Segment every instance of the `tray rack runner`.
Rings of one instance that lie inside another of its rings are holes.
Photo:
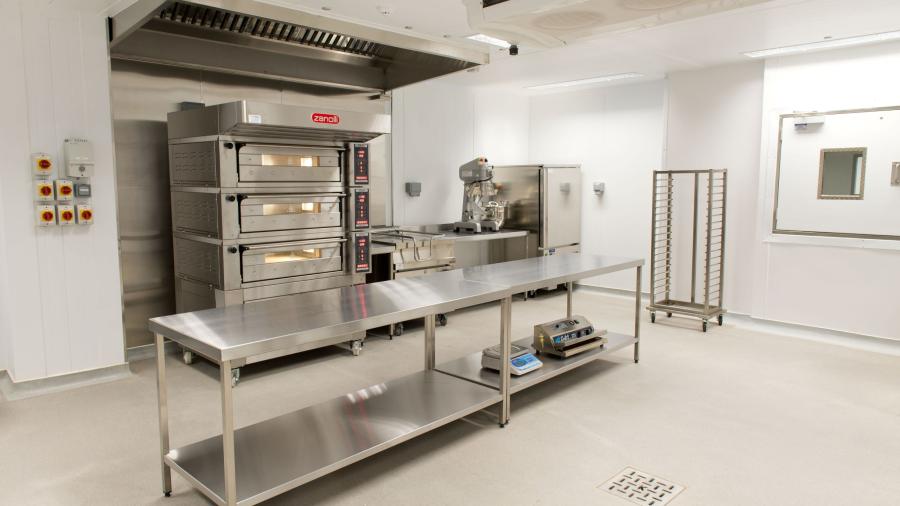
[[[721,326],[726,311],[722,306],[727,178],[727,169],[689,170],[653,171],[652,231],[651,242],[651,291],[650,303],[647,309],[651,315],[651,322],[655,322],[657,312],[663,312],[670,317],[675,313],[701,319],[703,331],[707,331],[709,319],[716,319]],[[693,179],[693,208],[691,288],[689,301],[676,300],[672,298],[672,262],[674,209],[673,205],[676,181]],[[699,287],[697,281],[698,255],[702,255],[703,278]],[[705,208],[701,214],[701,192],[705,194]],[[702,230],[703,238],[698,237]]]

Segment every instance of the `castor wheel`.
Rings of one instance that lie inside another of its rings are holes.
[[[724,318],[721,314],[717,316],[717,321],[719,326],[722,326],[723,324]]]
[[[164,492],[164,496],[167,497],[171,497],[171,492]]]
[[[704,320],[702,323],[702,328],[703,332],[707,332],[708,328],[708,321]]]
[[[537,291],[535,290],[530,290],[526,292],[527,297],[530,298],[535,298],[537,293]]]
[[[673,314],[674,313],[668,312],[667,314],[667,318],[671,318]]]
[[[448,317],[444,314],[437,314],[436,317],[436,324],[441,327],[446,326],[448,322]]]
[[[656,314],[655,312],[651,312],[650,315],[650,319],[651,323],[655,323],[656,318]]]
[[[193,364],[194,360],[194,354],[193,352],[188,350],[184,350],[183,353],[183,361],[186,365],[190,365]]]
[[[404,325],[401,321],[401,323],[398,323],[394,324],[393,336],[400,336],[403,334],[404,330]]]
[[[231,370],[231,379],[232,387],[234,387],[239,383],[240,377],[240,368],[236,368]]]

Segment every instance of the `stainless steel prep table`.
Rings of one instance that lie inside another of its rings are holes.
[[[571,283],[582,278],[636,267],[637,271],[635,335],[609,340],[617,349],[632,343],[638,360],[640,281],[642,261],[574,254],[536,258],[293,296],[245,305],[206,310],[150,319],[150,328],[156,340],[161,454],[164,494],[170,495],[172,468],[215,503],[225,505],[253,505],[498,402],[500,426],[509,421],[510,393],[552,376],[546,373],[527,383],[511,378],[509,370],[511,295],[546,283],[569,283],[568,309],[571,313]],[[417,317],[425,317],[425,370],[236,430],[234,426],[231,374],[232,361],[279,351],[313,348],[319,340]],[[173,450],[169,446],[166,376],[164,342],[167,338],[220,364],[223,434]],[[445,372],[435,369],[435,314],[498,300],[501,304],[501,371],[492,383],[466,377],[460,370]],[[562,361],[547,371],[556,375],[600,357],[601,352]]]

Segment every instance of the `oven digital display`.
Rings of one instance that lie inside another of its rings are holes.
[[[354,228],[369,228],[369,194],[368,190],[356,190],[354,193]]]
[[[355,256],[354,260],[355,270],[357,273],[370,271],[370,249],[369,234],[359,234],[355,236]]]
[[[368,150],[368,146],[364,144],[356,144],[352,146],[353,185],[369,184],[369,171]]]

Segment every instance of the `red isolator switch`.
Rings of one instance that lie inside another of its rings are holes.
[[[57,208],[58,219],[59,225],[63,226],[75,224],[76,220],[76,215],[74,206],[70,205],[58,205]]]
[[[52,201],[54,198],[54,190],[53,186],[50,182],[46,181],[35,181],[35,199],[39,201]]]

